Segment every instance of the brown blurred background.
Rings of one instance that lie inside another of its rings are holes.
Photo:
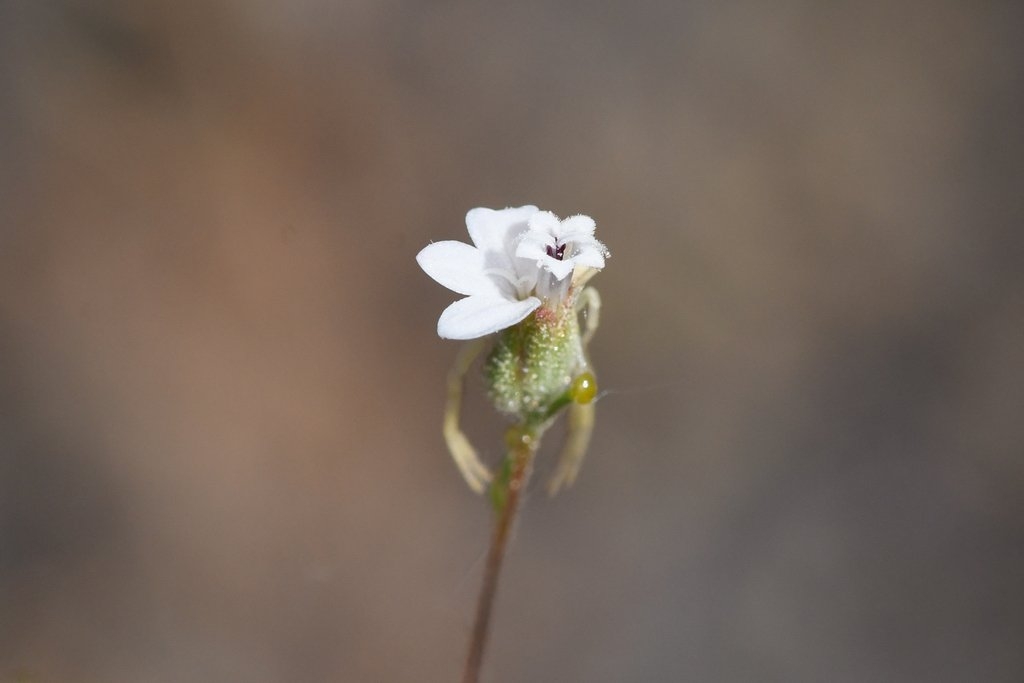
[[[0,4],[0,680],[52,683],[211,681],[455,681],[461,666],[489,527],[488,507],[461,482],[439,438],[444,376],[458,346],[435,337],[436,316],[454,297],[418,270],[412,257],[432,239],[464,239],[466,209],[534,203],[560,214],[590,213],[614,256],[596,281],[606,307],[592,350],[604,390],[595,440],[577,487],[553,500],[531,496],[507,566],[487,669],[489,681],[1017,682],[1024,679],[1024,168],[1024,13],[1015,2],[480,3],[341,0],[174,2],[13,0]],[[478,398],[468,409],[471,433],[488,458],[498,457],[501,425]]]

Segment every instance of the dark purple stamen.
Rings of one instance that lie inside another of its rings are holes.
[[[552,248],[551,246],[546,246],[546,252],[548,256],[560,261],[563,260],[566,244],[562,244],[556,248]]]

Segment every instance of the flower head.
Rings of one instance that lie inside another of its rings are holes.
[[[564,299],[571,281],[568,277],[577,266],[595,269],[603,268],[607,250],[593,236],[595,224],[591,218],[579,215],[561,221],[552,213],[528,205],[500,210],[477,208],[467,212],[466,223],[473,245],[452,241],[433,242],[418,253],[417,262],[430,277],[451,290],[467,296],[446,307],[438,322],[438,333],[442,338],[469,339],[485,336],[519,323],[544,303]]]
[[[594,237],[595,223],[589,216],[576,215],[560,221],[552,212],[542,211],[532,215],[528,221],[528,230],[522,237],[516,251],[517,256],[536,260],[536,265],[552,273],[557,280],[562,280],[573,271],[576,264],[599,269],[604,268],[607,249]]]

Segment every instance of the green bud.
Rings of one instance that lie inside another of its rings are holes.
[[[572,388],[573,380],[586,366],[577,317],[571,305],[564,305],[555,310],[542,308],[521,322],[501,332],[485,364],[485,375],[491,397],[498,410],[526,423],[544,418],[550,405]]]

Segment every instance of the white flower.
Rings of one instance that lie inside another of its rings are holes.
[[[472,339],[505,329],[523,320],[542,304],[542,299],[560,299],[565,296],[570,280],[566,279],[577,265],[597,269],[603,268],[607,249],[593,237],[595,222],[587,216],[574,216],[561,222],[551,212],[542,212],[534,205],[498,210],[479,208],[470,210],[466,216],[467,228],[474,246],[455,241],[432,242],[415,257],[422,269],[437,282],[466,297],[450,305],[442,313],[437,326],[439,337],[453,339]]]
[[[607,249],[594,237],[595,223],[589,216],[577,215],[561,221],[552,213],[547,211],[534,213],[528,220],[528,231],[523,236],[516,250],[517,256],[536,260],[537,267],[547,270],[559,281],[563,280],[579,265],[599,269],[604,268]]]
[[[551,276],[538,278],[538,291],[544,298],[560,300],[565,297],[570,283],[567,277],[578,266],[599,270],[604,267],[608,251],[603,244],[594,238],[595,222],[588,216],[576,215],[560,221],[552,212],[538,211],[528,219],[528,230],[521,238],[516,251],[517,256],[534,260],[537,267],[549,272]]]

